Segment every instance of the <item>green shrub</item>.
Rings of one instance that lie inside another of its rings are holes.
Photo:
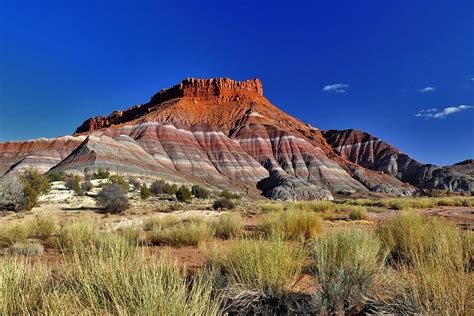
[[[102,207],[103,207],[106,212],[117,213],[121,213],[129,208],[129,204],[127,196],[124,194],[123,187],[116,183],[115,183],[104,186],[97,196],[97,204]]]
[[[154,244],[160,245],[179,246],[195,246],[204,241],[208,241],[212,239],[215,233],[214,228],[211,224],[206,221],[202,222],[188,221],[190,222],[183,222],[164,229],[156,229],[151,231],[150,241]]]
[[[210,195],[209,190],[198,185],[193,185],[191,191],[192,195],[197,198],[204,199],[210,198],[209,197]]]
[[[182,185],[176,192],[175,194],[178,201],[183,202],[189,201],[192,199],[191,192],[186,186]]]
[[[94,172],[92,175],[92,179],[108,179],[110,176],[110,172],[107,170],[99,169],[98,172]]]
[[[288,239],[293,240],[302,241],[316,237],[321,231],[323,224],[320,216],[314,212],[290,209],[282,212],[273,212],[265,215],[262,222],[259,226],[259,229],[264,232],[267,236],[271,236],[275,234],[281,235]]]
[[[121,176],[117,175],[113,175],[109,177],[108,183],[110,184],[114,184],[119,185],[125,195],[129,190],[129,183]]]
[[[25,208],[27,210],[33,209],[32,208],[37,205],[38,196],[45,194],[50,190],[51,185],[49,181],[42,175],[34,169],[28,169],[22,174],[20,178],[24,187],[23,192],[26,199]]]
[[[320,291],[315,293],[315,299],[320,308],[322,313],[336,314],[341,313],[350,313],[360,307],[363,297],[371,292],[375,276],[381,266],[381,244],[377,238],[370,232],[358,229],[349,229],[345,228],[331,231],[321,236],[316,242],[312,252],[312,256],[314,260],[314,266],[313,271],[320,287]]]
[[[231,192],[227,190],[224,190],[220,192],[219,197],[230,199],[239,199],[242,197],[237,193]]]
[[[213,207],[215,210],[220,209],[225,209],[230,210],[235,208],[235,205],[228,199],[224,197],[225,198],[220,198],[216,200],[213,204]]]
[[[141,199],[147,199],[149,198],[151,194],[150,190],[144,182],[140,187],[140,195]]]
[[[170,195],[175,195],[178,189],[176,184],[172,184],[166,183],[163,186],[163,193]]]
[[[267,203],[262,203],[258,205],[258,206],[262,212],[266,213],[269,212],[280,212],[284,210],[285,208],[285,204],[282,202],[265,202]]]
[[[64,175],[60,174],[62,173],[55,172],[51,172],[53,173],[48,173],[47,178],[49,182],[62,181],[64,180]]]
[[[224,239],[236,237],[241,235],[243,230],[243,222],[241,216],[237,213],[232,213],[224,213],[219,216],[215,225],[216,236],[222,238],[226,238]]]

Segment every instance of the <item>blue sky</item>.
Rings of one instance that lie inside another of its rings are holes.
[[[239,80],[258,78],[264,82],[264,93],[271,102],[292,115],[321,129],[338,129],[355,128],[367,131],[387,141],[420,161],[444,165],[474,157],[474,1],[404,1],[312,1],[308,2],[268,1],[171,1],[43,1],[0,0],[0,141],[58,136],[72,133],[87,117],[108,114],[114,110],[145,102],[157,91],[175,84],[187,77],[207,78],[224,76]]]

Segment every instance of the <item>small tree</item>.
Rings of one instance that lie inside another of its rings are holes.
[[[20,178],[23,185],[23,190],[25,198],[25,204],[24,209],[29,210],[37,205],[38,196],[49,192],[51,185],[49,181],[44,176],[34,169],[28,169],[24,173]]]
[[[140,195],[141,199],[147,199],[149,198],[151,193],[150,194],[150,189],[147,187],[145,183],[143,183],[140,188]]]
[[[151,185],[150,190],[152,194],[156,196],[161,194],[163,193],[164,181],[160,180],[155,180]]]
[[[129,190],[129,184],[122,176],[116,175],[111,175],[108,180],[110,184],[118,184],[122,189],[124,193],[127,193]]]
[[[209,191],[205,188],[202,187],[198,185],[193,185],[191,191],[192,195],[196,197],[197,198],[205,199],[209,197]]]
[[[103,187],[101,191],[98,193],[97,200],[97,204],[102,207],[108,212],[115,213],[120,213],[124,211],[129,208],[129,204],[127,196],[124,194],[123,189],[118,183],[112,183],[114,184],[109,184]]]
[[[191,192],[186,186],[182,185],[176,192],[175,194],[177,199],[181,202],[185,202],[191,200],[192,198]]]
[[[172,185],[168,183],[165,183],[163,187],[163,193],[171,195],[175,195],[178,189],[176,184],[172,184]]]

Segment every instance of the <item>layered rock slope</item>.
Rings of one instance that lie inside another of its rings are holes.
[[[453,175],[431,171],[421,182],[418,176],[407,176],[410,172],[418,174],[421,167],[415,163],[397,165],[386,163],[389,152],[402,156],[400,152],[387,144],[374,145],[375,154],[368,153],[369,149],[358,149],[356,144],[362,135],[350,136],[340,131],[323,132],[306,124],[283,112],[269,102],[263,95],[262,83],[258,80],[236,81],[225,78],[213,79],[186,79],[172,88],[163,90],[153,96],[148,103],[135,106],[123,111],[116,111],[107,116],[95,117],[86,120],[73,135],[48,140],[44,139],[0,144],[0,174],[15,172],[33,166],[45,172],[85,173],[105,169],[121,174],[163,178],[170,181],[200,183],[212,188],[226,188],[254,195],[262,194],[270,198],[283,199],[331,199],[336,192],[345,194],[370,190],[398,195],[410,195],[417,189],[409,184],[424,185],[436,174],[444,179]],[[455,185],[451,180],[453,191],[465,188],[463,184]]]

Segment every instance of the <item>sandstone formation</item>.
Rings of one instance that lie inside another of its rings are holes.
[[[442,168],[420,164],[389,145],[366,133],[355,131],[321,131],[283,112],[269,102],[263,95],[262,83],[255,79],[240,82],[225,78],[213,79],[186,79],[172,88],[163,90],[153,96],[149,102],[104,116],[89,118],[78,128],[73,136],[0,144],[0,174],[20,171],[25,168],[33,166],[44,172],[86,173],[106,169],[119,174],[163,178],[169,181],[200,183],[211,188],[225,188],[251,195],[262,195],[276,199],[332,199],[334,194],[349,194],[355,192],[373,191],[401,195],[412,195],[417,189],[413,186],[439,188],[444,186],[453,190],[470,190],[471,186],[461,173],[452,168]]]

